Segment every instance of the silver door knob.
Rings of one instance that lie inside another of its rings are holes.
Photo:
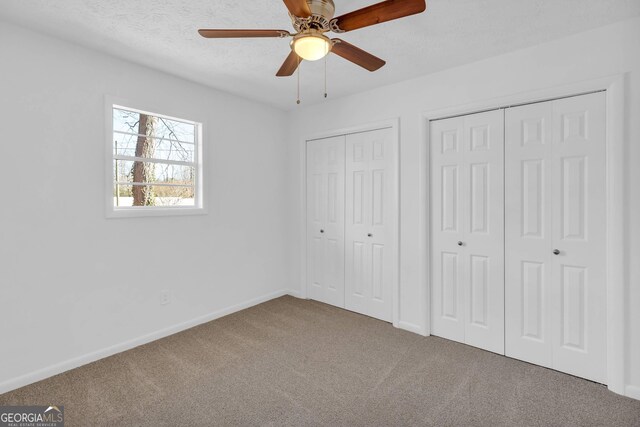
[[[368,233],[367,235],[368,237],[372,237],[373,236],[372,233]]]
[[[553,252],[554,255],[558,255],[560,254],[560,250],[558,249],[554,249]]]
[[[457,242],[458,246],[463,246],[463,242],[461,241],[459,241]]]
[[[320,233],[324,233],[324,229],[320,229]]]

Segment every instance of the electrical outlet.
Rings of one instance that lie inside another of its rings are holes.
[[[165,305],[170,303],[171,302],[170,293],[168,290],[162,290],[160,293],[160,301],[161,305]]]

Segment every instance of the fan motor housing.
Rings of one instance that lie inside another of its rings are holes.
[[[299,32],[310,29],[314,29],[324,31],[328,31],[330,27],[329,21],[333,18],[335,11],[335,6],[332,0],[306,0],[307,3],[311,11],[311,16],[307,18],[302,18],[291,15],[292,24],[296,31]]]

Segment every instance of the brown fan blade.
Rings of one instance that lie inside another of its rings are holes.
[[[375,71],[385,65],[385,61],[355,46],[340,39],[331,39],[334,43],[331,52],[332,52],[370,71]]]
[[[292,15],[303,18],[307,18],[311,16],[311,12],[309,6],[305,0],[283,0],[287,8]]]
[[[263,30],[230,29],[200,29],[198,31],[201,36],[207,38],[248,38],[255,37],[259,38],[270,37],[282,38],[292,36],[287,30],[270,30],[272,29]]]
[[[298,67],[301,60],[295,52],[292,49],[290,53],[287,57],[281,67],[277,72],[276,76],[280,77],[287,76],[291,76],[295,72]]]
[[[419,13],[423,12],[426,8],[425,0],[388,0],[342,15],[331,20],[332,28],[337,28],[337,32],[345,32],[389,21]]]

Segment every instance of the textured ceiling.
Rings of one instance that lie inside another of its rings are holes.
[[[64,0],[1,0],[0,18],[210,86],[287,109],[295,108],[296,77],[278,78],[274,75],[289,52],[288,39],[245,39],[207,40],[197,35],[197,28],[268,28],[292,30],[287,12],[281,0],[238,1],[234,0]],[[343,34],[340,37],[386,60],[388,64],[378,71],[371,73],[330,54],[327,64],[329,97],[333,98],[359,92],[544,42],[640,15],[640,0],[428,0],[426,13]],[[304,62],[301,67],[302,104],[322,102],[324,61]],[[336,16],[376,2],[376,0],[336,0]]]

